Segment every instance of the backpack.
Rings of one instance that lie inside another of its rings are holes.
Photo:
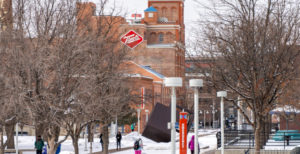
[[[139,141],[138,139],[136,142],[135,140],[134,146],[134,150],[138,150],[140,148]]]

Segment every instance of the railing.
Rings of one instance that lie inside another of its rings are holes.
[[[255,147],[255,135],[253,131],[245,130],[225,130],[224,139],[224,148],[227,149],[246,149],[245,153],[246,153],[250,154],[249,149],[254,149]],[[261,149],[265,149],[268,150],[268,148],[272,149],[273,148],[283,150],[290,149],[295,146],[300,144],[300,140],[290,140],[290,138],[287,134],[283,133],[282,138],[283,136],[283,139],[278,141],[273,139],[277,137],[274,133],[268,134],[267,132],[263,132],[259,135],[260,137],[260,142],[262,146]],[[220,133],[218,133],[217,138],[217,142],[219,148],[220,146]]]

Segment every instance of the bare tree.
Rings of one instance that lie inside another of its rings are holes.
[[[299,42],[299,5],[297,1],[275,0],[262,1],[260,0],[219,0],[218,3],[214,3],[214,7],[210,9],[213,15],[210,21],[200,23],[204,25],[201,37],[197,37],[195,50],[200,49],[198,53],[208,57],[212,60],[211,66],[212,74],[208,79],[218,90],[228,90],[234,97],[239,96],[246,105],[253,112],[253,118],[246,114],[244,109],[238,106],[237,99],[228,98],[228,100],[237,106],[248,122],[253,126],[255,134],[255,153],[260,153],[263,144],[260,139],[260,134],[268,120],[269,113],[277,104],[277,100],[287,87],[288,83],[295,77],[295,62],[299,54],[298,44]]]
[[[60,128],[65,124],[64,119],[72,101],[68,101],[77,93],[82,80],[81,76],[85,75],[86,67],[85,63],[90,40],[78,35],[76,21],[76,1],[71,0],[63,1],[56,0],[46,1],[30,1],[18,0],[16,6],[16,29],[15,27],[16,34],[13,47],[11,48],[13,55],[17,55],[10,61],[15,61],[15,67],[20,72],[18,74],[22,81],[21,87],[24,89],[26,103],[29,112],[37,129],[37,135],[43,135],[48,143],[48,153],[55,153],[57,146],[65,140],[69,134],[67,133],[63,140],[58,141],[58,137],[60,133]]]

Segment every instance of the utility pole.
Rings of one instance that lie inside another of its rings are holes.
[[[217,96],[220,97],[221,97],[221,154],[224,154],[224,97],[227,97],[227,92],[225,91],[219,91],[218,93],[217,91]]]
[[[199,126],[198,128],[199,120],[199,94],[198,89],[199,87],[203,87],[203,80],[201,79],[192,79],[189,81],[190,87],[191,87],[195,88],[194,89],[194,136],[195,134],[194,139],[195,139],[194,142],[194,148],[195,154],[198,154],[198,130]]]
[[[170,125],[171,133],[171,154],[176,154],[176,131],[175,127],[176,119],[176,92],[175,87],[182,87],[182,78],[178,77],[168,77],[170,78],[165,78],[164,83],[166,88],[167,87],[171,87],[172,94],[171,97],[171,121]]]

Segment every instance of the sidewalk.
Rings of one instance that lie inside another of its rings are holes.
[[[109,150],[109,153],[117,152],[121,151],[130,150],[128,149],[133,149],[133,147],[127,147],[125,148],[121,148],[121,150],[119,150],[113,149]],[[102,152],[94,152],[96,153],[92,153],[95,154],[102,154]]]

